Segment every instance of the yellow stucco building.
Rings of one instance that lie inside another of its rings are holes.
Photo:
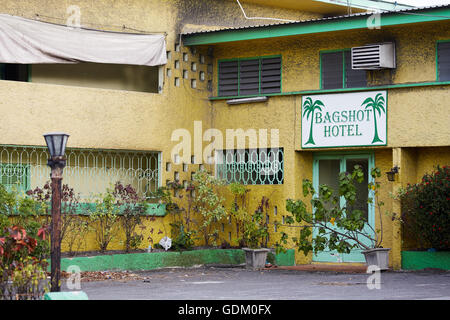
[[[242,1],[143,1],[77,1],[77,11],[70,11],[71,1],[38,0],[23,2],[1,0],[1,14],[64,25],[73,14],[78,11],[81,27],[116,32],[164,35],[167,63],[155,66],[98,63],[3,65],[0,84],[0,139],[2,171],[2,183],[10,185],[19,180],[24,189],[39,187],[48,179],[47,156],[42,133],[61,130],[70,134],[64,179],[87,199],[118,180],[133,184],[144,196],[175,179],[182,183],[191,179],[191,173],[203,168],[230,182],[241,182],[249,187],[250,208],[256,208],[262,196],[269,197],[268,221],[270,226],[269,247],[277,241],[287,213],[285,209],[286,199],[302,198],[302,179],[311,179],[316,186],[323,183],[336,184],[337,173],[360,163],[367,174],[375,166],[383,171],[381,191],[386,210],[400,214],[400,204],[388,195],[409,183],[414,183],[437,165],[448,165],[450,161],[450,116],[448,110],[450,75],[450,7],[444,6],[418,9],[403,7],[396,11],[367,12],[364,1],[354,1],[352,9],[325,1],[287,1],[254,0]],[[390,265],[397,270],[401,267],[401,252],[404,248],[400,224],[383,215],[384,234],[383,247],[390,248]],[[171,216],[155,208],[147,219],[143,247],[148,246],[148,235],[156,243],[165,235],[170,236]],[[318,262],[362,262],[360,254],[340,258],[327,252],[314,256],[296,252],[295,261],[299,264]],[[225,220],[219,223],[219,239],[235,244],[235,228]],[[374,208],[366,206],[365,211],[370,224],[377,230],[380,222]],[[95,250],[95,242],[90,234],[82,250]],[[189,136],[190,151],[177,149],[185,136]],[[389,182],[385,173],[398,167],[394,182]],[[117,238],[109,247],[119,250],[123,245]],[[252,166],[258,160],[261,166]]]

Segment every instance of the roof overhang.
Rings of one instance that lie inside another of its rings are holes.
[[[379,28],[390,26],[394,26],[418,23],[450,20],[450,5],[442,6],[414,9],[395,11],[383,12],[375,18],[372,13],[364,13],[345,16],[310,20],[292,23],[287,23],[271,25],[236,28],[232,28],[224,30],[208,31],[186,34],[182,35],[184,46],[209,45],[239,41],[265,39],[301,35],[349,30],[364,29],[369,28],[375,19]]]
[[[412,8],[411,6],[380,0],[377,1],[371,0],[300,0],[241,0],[242,3],[250,3],[268,6],[278,7],[295,10],[319,13],[327,15],[334,14],[344,14],[348,12],[348,6],[352,7],[352,12],[364,12],[372,8],[376,8],[382,10],[394,10]]]

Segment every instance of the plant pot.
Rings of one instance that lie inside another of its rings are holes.
[[[361,252],[363,253],[365,257],[366,263],[369,267],[371,265],[375,265],[381,270],[388,270],[389,268],[389,254],[390,248],[376,248],[368,250]]]
[[[265,264],[267,259],[267,255],[270,250],[266,248],[255,249],[247,248],[242,248],[242,249],[245,253],[246,264],[246,268],[251,269],[260,269],[265,267]]]

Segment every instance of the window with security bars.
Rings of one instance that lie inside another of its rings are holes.
[[[450,81],[450,41],[443,41],[437,43],[437,63],[438,81]]]
[[[235,60],[219,61],[218,82],[218,86],[219,96],[244,96],[277,93],[281,93],[281,56],[277,57],[271,57],[236,59]]]
[[[66,164],[63,183],[73,187],[83,200],[89,200],[110,188],[119,180],[125,185],[130,184],[142,196],[150,199],[161,184],[161,153],[153,151],[118,150],[66,148]],[[24,191],[43,186],[50,178],[50,169],[46,163],[49,157],[47,148],[39,146],[14,146],[0,145],[0,183],[4,185],[9,189],[16,184]]]
[[[0,183],[10,192],[14,187],[18,190],[26,191],[28,189],[29,177],[29,166],[13,163],[0,163]]]
[[[217,152],[216,165],[216,173],[217,177],[224,180],[228,183],[240,183],[246,185],[268,185],[283,184],[284,180],[284,157],[283,148],[272,148],[264,149],[247,149],[221,150]]]
[[[364,70],[353,70],[351,60],[351,50],[340,50],[342,51],[328,52],[321,53],[320,60],[321,58],[321,89],[330,89],[353,88],[367,87],[367,72]]]

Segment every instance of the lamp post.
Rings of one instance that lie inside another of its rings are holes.
[[[52,186],[51,213],[52,217],[51,222],[51,292],[60,292],[60,274],[61,240],[60,236],[61,230],[61,186],[63,169],[66,165],[65,150],[69,135],[64,133],[56,132],[44,134],[45,141],[49,150],[50,156],[47,163],[51,170],[51,188]]]

